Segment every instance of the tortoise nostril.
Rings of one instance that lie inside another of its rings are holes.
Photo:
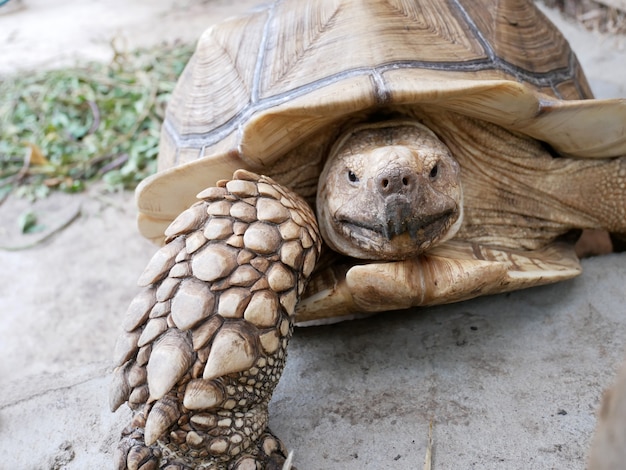
[[[393,194],[405,193],[412,190],[415,183],[415,178],[407,171],[395,169],[386,169],[379,174],[376,179],[377,188],[380,193],[386,197]]]
[[[435,179],[438,175],[439,172],[438,167],[439,165],[437,164],[435,165],[434,165],[429,174],[429,176],[431,179]]]

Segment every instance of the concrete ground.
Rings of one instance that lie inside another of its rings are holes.
[[[402,311],[334,325],[296,329],[289,351],[289,360],[271,406],[271,427],[295,453],[295,463],[302,469],[422,469],[431,427],[433,469],[583,469],[602,391],[610,384],[623,357],[626,340],[626,253],[584,260],[584,274],[569,282],[436,308]],[[107,393],[112,349],[126,306],[137,291],[134,282],[155,249],[136,232],[132,193],[103,194],[96,186],[82,196],[55,195],[34,205],[49,230],[81,213],[69,227],[42,244],[20,251],[0,250],[0,412],[0,469],[111,469],[111,449],[128,417],[127,410],[109,413]],[[0,72],[52,66],[79,58],[107,59],[109,39],[123,37],[131,47],[181,37],[190,40],[218,18],[253,5],[255,1],[241,1],[234,6],[229,1],[134,1],[131,9],[121,0],[23,0],[24,9],[0,15]],[[626,96],[626,40],[586,32],[550,13],[571,40],[599,97]],[[17,216],[31,207],[26,201],[11,199],[0,206],[0,246],[14,247],[35,241],[17,233]]]

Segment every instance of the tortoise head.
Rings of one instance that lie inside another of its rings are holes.
[[[330,247],[336,251],[359,259],[397,260],[414,256],[454,236],[462,223],[463,211],[459,166],[444,143],[428,128],[417,122],[404,120],[394,120],[381,123],[360,125],[343,134],[334,145],[320,177],[317,195],[318,220],[323,237]]]

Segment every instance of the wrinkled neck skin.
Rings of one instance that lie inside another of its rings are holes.
[[[316,203],[321,233],[325,241],[333,250],[351,257],[370,260],[400,260],[415,256],[453,237],[463,223],[463,201],[459,166],[450,151],[431,130],[414,120],[401,119],[357,125],[339,137],[332,148],[319,180]]]

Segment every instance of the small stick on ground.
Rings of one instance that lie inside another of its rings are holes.
[[[432,461],[433,431],[433,421],[431,420],[429,424],[429,428],[427,448],[424,463],[423,470],[432,470]]]

